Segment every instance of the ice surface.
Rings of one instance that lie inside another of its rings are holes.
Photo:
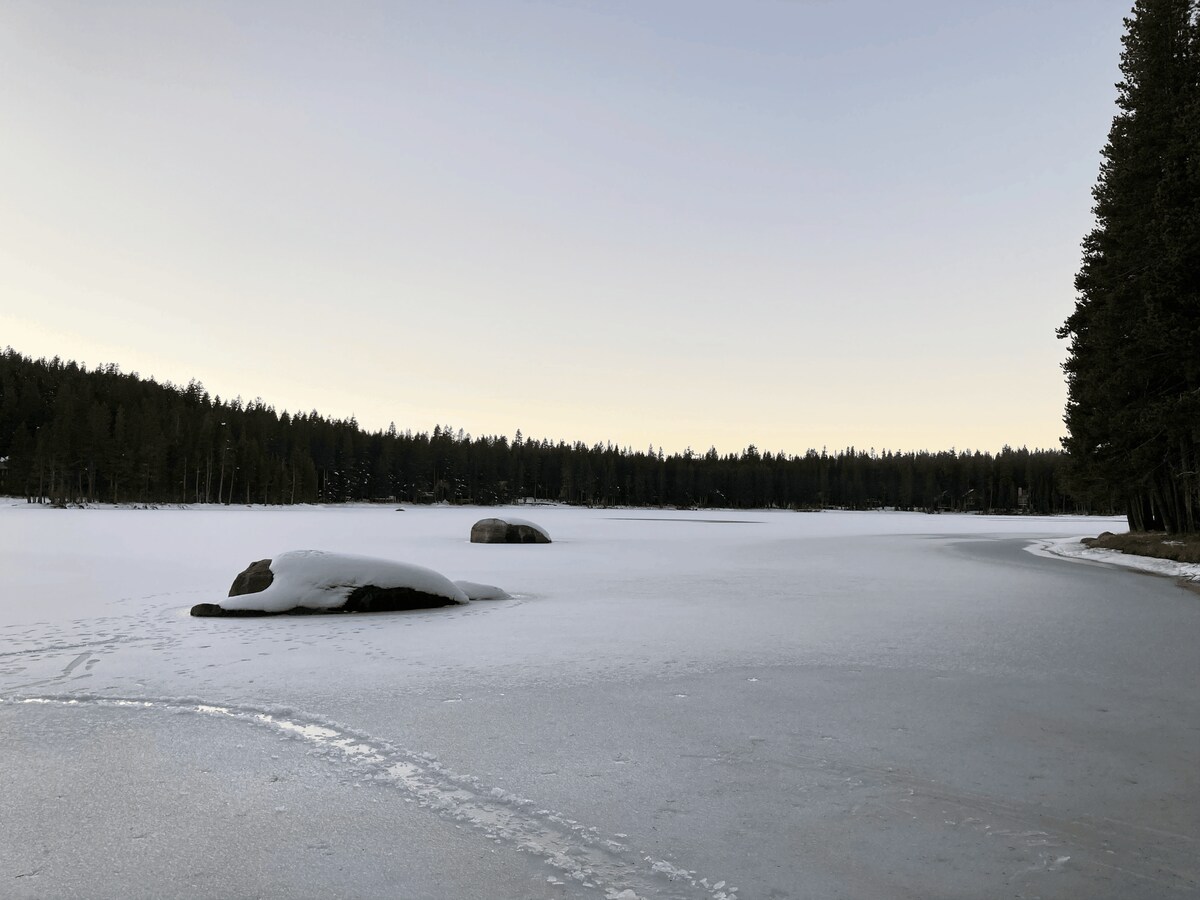
[[[338,507],[53,510],[0,502],[0,897],[347,896],[577,898],[939,897],[1140,897],[1194,891],[1200,793],[1195,780],[1195,734],[1200,725],[1200,602],[1170,580],[1028,554],[1022,548],[1122,528],[1118,520],[901,514],[539,509],[538,518],[559,537],[554,554],[517,544],[500,554],[461,537],[487,509]],[[417,563],[455,578],[470,597],[502,584],[507,596],[443,609],[331,617],[190,619],[191,604],[223,601],[232,572],[296,546]]]
[[[366,584],[384,588],[409,588],[462,604],[469,602],[467,594],[439,572],[418,565],[356,555],[315,550],[286,551],[272,558],[270,568],[274,578],[264,591],[223,598],[218,605],[229,610],[261,610],[267,612],[282,612],[298,607],[313,609],[334,609],[343,605],[353,590]]]

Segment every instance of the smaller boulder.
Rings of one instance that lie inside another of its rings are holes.
[[[549,533],[540,526],[527,520],[512,518],[507,519],[495,518],[485,518],[472,525],[469,542],[479,543],[551,544]]]

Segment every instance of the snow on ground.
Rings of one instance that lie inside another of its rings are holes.
[[[1195,737],[1200,725],[1200,601],[1168,580],[1028,554],[1022,548],[1122,528],[1118,520],[824,512],[537,509],[556,543],[542,546],[469,544],[473,521],[522,509],[331,507],[53,510],[0,502],[0,810],[0,896],[550,898],[966,897],[1140,897],[1198,890],[1194,847],[1200,836]],[[325,617],[196,620],[186,613],[196,602],[219,602],[245,565],[298,546],[409,562],[445,573],[478,602],[432,610]]]
[[[1200,581],[1200,565],[1126,554],[1110,549],[1090,547],[1082,543],[1081,537],[1046,539],[1033,543],[1027,549],[1031,552],[1041,555],[1114,566],[1164,576],[1185,579],[1189,581]]]

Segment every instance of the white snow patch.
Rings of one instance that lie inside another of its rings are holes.
[[[1090,547],[1082,543],[1083,537],[1041,539],[1025,547],[1027,551],[1036,555],[1053,558],[1062,558],[1076,561],[1111,565],[1148,573],[1200,581],[1200,565],[1128,554],[1113,550]]]
[[[453,582],[471,601],[480,600],[502,600],[509,599],[510,595],[501,588],[493,585],[464,580],[457,580]]]
[[[268,612],[281,612],[298,607],[313,609],[334,609],[342,605],[356,588],[368,585],[384,588],[408,588],[448,599],[457,604],[468,603],[468,595],[446,577],[431,569],[411,564],[369,557],[314,550],[299,550],[280,554],[272,559],[270,567],[274,577],[272,582],[264,591],[222,599],[218,605],[227,610],[262,610]]]

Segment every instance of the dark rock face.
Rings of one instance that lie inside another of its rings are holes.
[[[452,599],[406,587],[382,588],[371,585],[366,585],[357,588],[348,596],[345,604],[333,612],[374,612],[437,608],[456,604]]]
[[[252,617],[269,615],[271,614],[258,610],[228,610],[216,604],[208,603],[202,603],[191,607],[190,615],[196,617]]]
[[[496,543],[543,544],[551,542],[549,537],[536,526],[519,522],[511,523],[499,518],[486,518],[475,523],[471,528],[470,543]]]
[[[487,518],[477,522],[472,526],[470,534],[470,543],[506,543],[508,524],[499,518]]]
[[[192,607],[190,614],[196,617],[259,617],[279,615],[308,615],[362,612],[378,612],[438,608],[456,604],[450,598],[431,594],[405,587],[387,588],[365,585],[355,589],[341,606],[330,609],[317,609],[299,606],[277,612],[260,610],[226,609],[217,604],[203,603]]]
[[[273,574],[270,568],[271,559],[264,559],[253,562],[242,572],[237,575],[229,591],[228,596],[236,596],[260,592],[269,587],[273,580]],[[211,604],[200,604],[206,606]],[[197,614],[193,610],[193,615]]]

